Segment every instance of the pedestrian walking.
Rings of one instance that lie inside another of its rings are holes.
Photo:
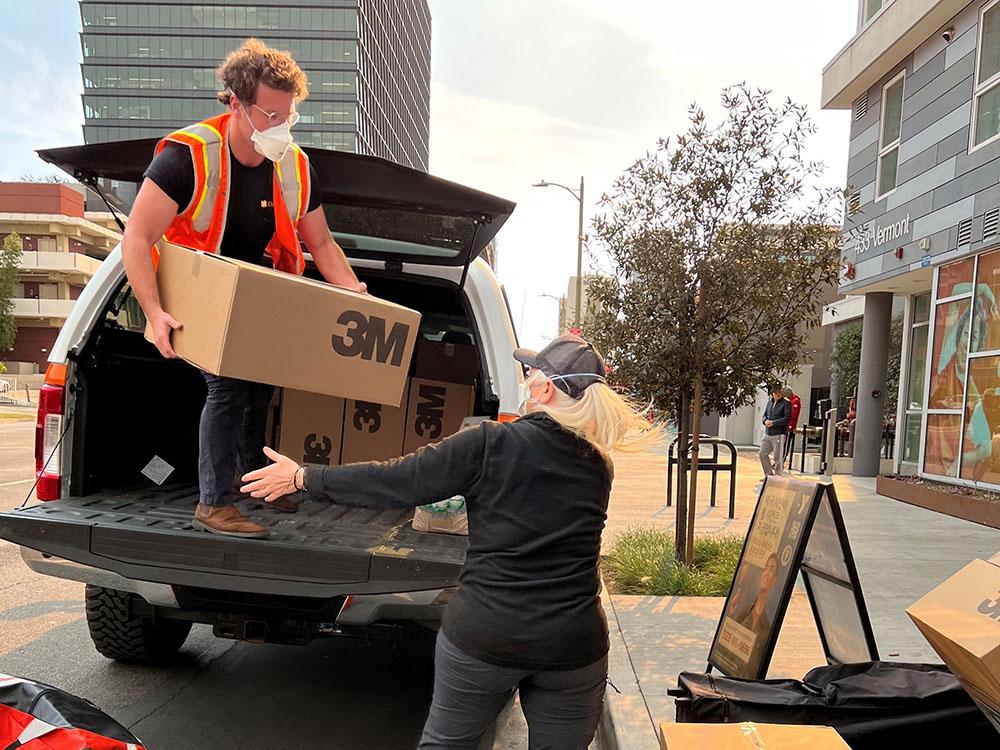
[[[772,392],[771,399],[766,407],[762,421],[765,427],[765,434],[762,438],[760,449],[760,459],[765,478],[774,475],[781,476],[783,469],[783,455],[787,429],[791,416],[791,403],[786,399],[782,388],[775,387]],[[771,458],[772,452],[774,456],[773,464]]]
[[[516,689],[528,724],[530,748],[584,750],[592,742],[601,714],[607,678],[608,630],[600,599],[599,553],[613,475],[609,449],[641,450],[661,443],[662,431],[605,384],[606,368],[600,353],[585,340],[567,333],[538,352],[519,349],[512,356],[528,368],[520,419],[506,424],[489,420],[397,460],[337,466],[303,466],[268,449],[273,465],[247,474],[242,492],[272,502],[298,489],[311,499],[371,508],[412,507],[460,494],[467,498],[469,545],[457,592],[448,604],[437,640],[433,697],[419,749],[474,748]]]

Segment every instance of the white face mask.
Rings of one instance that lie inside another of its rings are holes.
[[[538,371],[527,378],[520,386],[522,398],[517,409],[519,415],[523,416],[532,411],[531,404],[538,404],[537,400],[531,397],[531,385],[537,385],[542,383],[545,379],[544,374]]]
[[[257,131],[244,108],[244,114],[254,131],[251,139],[257,152],[266,158],[274,162],[279,162],[285,155],[293,140],[290,130],[290,126],[287,121],[263,131]]]
[[[605,378],[592,373],[576,373],[569,375],[558,375],[548,378],[540,371],[539,370],[523,382],[520,387],[521,389],[522,399],[518,407],[518,413],[523,416],[532,411],[531,404],[538,404],[538,401],[531,396],[530,385],[539,385],[546,380],[550,380],[554,382],[560,380],[568,380],[569,378],[590,377],[594,378],[595,382],[606,382]]]

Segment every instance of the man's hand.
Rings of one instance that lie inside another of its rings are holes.
[[[345,284],[343,288],[344,288],[363,294],[367,294],[367,285],[363,282],[357,281],[357,282]]]
[[[150,320],[154,338],[154,343],[163,357],[170,359],[179,358],[172,346],[171,337],[172,331],[181,329],[183,325],[170,315],[161,309]]]
[[[764,421],[765,426],[768,427],[772,427],[774,423],[772,422],[774,421],[769,419]]]
[[[293,460],[265,446],[264,453],[273,463],[263,468],[243,475],[242,480],[245,484],[241,489],[242,493],[250,495],[255,498],[263,499],[267,502],[272,502],[284,496],[296,492],[295,475],[301,467]]]

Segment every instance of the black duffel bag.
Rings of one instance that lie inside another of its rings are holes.
[[[944,665],[867,662],[815,668],[802,679],[747,680],[692,672],[680,673],[677,689],[669,692],[675,699],[677,722],[730,723],[749,721],[761,723],[823,725],[834,727],[853,750],[883,750],[890,747],[921,748],[1000,748],[1000,736]]]

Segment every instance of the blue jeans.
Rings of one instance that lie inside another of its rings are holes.
[[[497,666],[476,659],[461,650],[439,632],[436,645],[433,699],[419,746],[419,750],[433,750],[459,748],[475,749],[479,740],[517,689],[529,731],[529,750],[586,750],[594,737],[602,712],[607,677],[608,661],[606,656],[590,665],[574,670],[531,671]]]
[[[263,454],[268,406],[273,394],[274,386],[217,376],[203,372],[208,389],[206,400],[201,416],[199,434],[199,478],[200,502],[213,507],[232,505],[242,498],[240,478],[246,472],[262,466],[266,461]]]

